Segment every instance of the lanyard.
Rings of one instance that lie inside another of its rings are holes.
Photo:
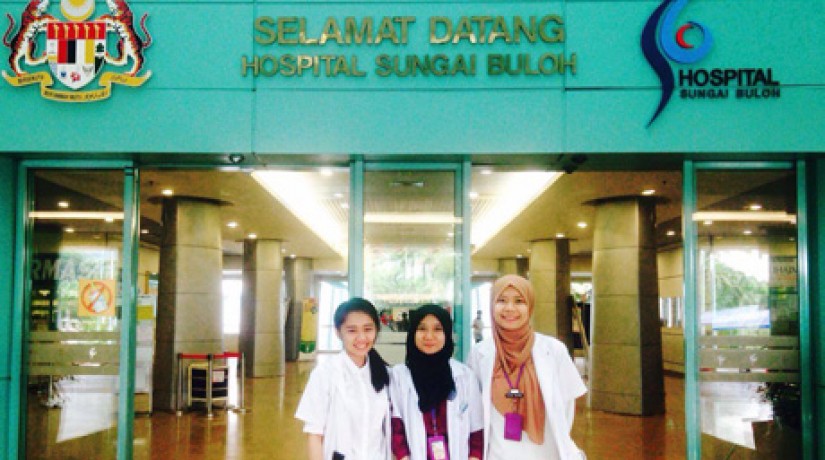
[[[518,388],[524,369],[525,363],[520,366],[519,371],[515,385],[511,381],[506,368],[502,369],[506,380],[510,388],[510,389],[505,396],[509,398],[521,399],[524,395]]]
[[[434,406],[431,410],[431,415],[433,432],[433,436],[434,436],[438,435],[437,424],[436,413],[436,409]]]

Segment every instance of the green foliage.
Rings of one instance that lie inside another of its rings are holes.
[[[714,264],[715,278],[714,282],[715,292],[715,307],[720,310],[723,309],[739,307],[746,305],[767,305],[768,301],[768,283],[759,281],[754,276],[749,276],[722,263],[716,261]]]

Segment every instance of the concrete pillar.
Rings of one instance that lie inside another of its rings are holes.
[[[312,270],[312,259],[297,258],[295,259],[286,259],[284,263],[288,304],[285,332],[285,348],[287,361],[296,361],[299,356],[299,348],[303,308],[303,300],[311,296]]]
[[[533,324],[536,331],[545,334],[553,336],[564,342],[572,356],[573,345],[572,336],[572,311],[567,302],[570,295],[570,245],[568,239],[534,241],[531,245],[531,253],[529,261],[530,271],[530,280],[535,290],[535,309],[533,317]]]
[[[177,378],[176,365],[178,353],[218,353],[222,351],[222,298],[221,294],[222,264],[220,204],[214,200],[186,197],[175,197],[163,200],[162,218],[164,231],[160,251],[158,309],[156,333],[155,365],[153,375],[153,405],[155,409],[168,410],[175,408],[175,396],[177,389]]]
[[[281,300],[281,293],[283,266],[281,248],[281,242],[277,240],[260,240],[246,239],[244,243],[242,311],[239,345],[245,356],[246,375],[250,377],[261,377],[280,376],[285,374],[284,333],[284,310]]]
[[[529,266],[529,259],[525,258],[504,258],[502,259],[498,259],[498,272],[500,276],[511,274],[515,274],[523,277],[527,277]]]
[[[592,362],[590,403],[593,409],[625,414],[650,415],[664,412],[664,398],[661,335],[658,311],[658,290],[655,241],[655,200],[650,198],[630,197],[597,201],[594,221],[592,334],[591,355]]]

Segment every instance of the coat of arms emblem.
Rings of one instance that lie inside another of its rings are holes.
[[[91,21],[87,21],[94,11],[95,0],[61,0],[60,10],[66,20],[59,19],[48,12],[50,0],[31,0],[21,15],[19,24],[15,24],[13,17],[7,13],[10,24],[3,37],[3,44],[10,48],[9,63],[11,74],[3,70],[2,75],[8,83],[14,86],[23,86],[40,83],[42,96],[49,99],[68,102],[85,102],[101,100],[110,97],[112,83],[136,87],[144,84],[151,75],[151,70],[139,75],[144,65],[144,51],[152,44],[152,38],[145,26],[147,14],[143,15],[139,23],[143,36],[137,32],[133,13],[125,0],[106,0],[109,12]],[[101,72],[106,64],[121,67],[132,65],[124,72]],[[80,91],[99,76],[99,89]],[[51,71],[30,71],[47,64]],[[52,75],[57,79],[64,89],[55,87]],[[109,51],[114,43],[114,52]]]

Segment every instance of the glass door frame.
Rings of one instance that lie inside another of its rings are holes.
[[[469,197],[471,182],[471,163],[469,158],[452,162],[417,162],[365,161],[363,156],[355,156],[350,164],[350,199],[348,265],[349,287],[350,297],[363,295],[364,283],[364,180],[366,171],[452,171],[454,175],[454,190],[455,216],[461,219],[462,224],[457,227],[454,243],[454,250],[461,255],[456,267],[455,285],[457,288],[453,304],[458,308],[454,315],[454,330],[458,335],[455,355],[462,361],[466,360],[470,351],[472,337],[468,329],[472,319],[472,308],[468,303],[471,299],[470,271],[471,267],[470,254],[471,205]]]
[[[688,460],[699,460],[701,456],[701,431],[699,381],[699,341],[697,299],[697,272],[698,225],[690,218],[697,209],[697,188],[696,177],[698,171],[745,170],[795,170],[797,203],[797,235],[800,330],[800,363],[803,460],[814,460],[813,408],[811,342],[810,290],[808,262],[809,258],[806,164],[804,160],[773,162],[723,162],[686,160],[683,165],[683,211],[682,232],[684,240],[685,352],[685,410]]]
[[[27,373],[29,309],[32,223],[28,216],[32,206],[30,171],[38,169],[65,170],[81,169],[121,171],[124,175],[123,198],[124,217],[122,227],[123,238],[121,252],[123,263],[121,278],[121,289],[122,303],[119,360],[120,364],[119,375],[117,458],[124,460],[132,458],[133,445],[135,354],[137,276],[139,223],[138,215],[139,203],[139,171],[131,161],[107,160],[24,160],[19,163],[17,175],[18,181],[16,204],[14,280],[12,315],[11,372],[9,411],[8,458],[24,458],[26,445],[25,437],[27,397],[25,377]]]

